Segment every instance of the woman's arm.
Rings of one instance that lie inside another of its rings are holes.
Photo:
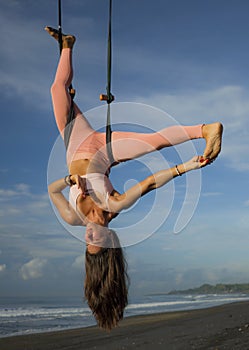
[[[55,205],[61,216],[64,221],[71,225],[84,225],[84,223],[77,213],[75,211],[71,206],[67,199],[65,197],[62,192],[68,185],[65,180],[66,179],[62,178],[52,183],[48,186],[48,191],[51,199],[54,205]],[[73,177],[74,176],[69,177],[72,179]]]
[[[189,161],[169,169],[159,171],[132,187],[124,193],[117,197],[109,200],[109,208],[115,212],[119,212],[130,207],[141,197],[147,193],[157,188],[161,187],[167,183],[175,177],[179,176],[191,170],[198,169],[208,164],[208,160],[202,161],[202,157],[196,156]]]

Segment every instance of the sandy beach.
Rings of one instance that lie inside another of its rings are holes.
[[[230,350],[249,350],[249,302],[240,302],[206,309],[139,316],[127,318],[121,322],[119,327],[115,329],[110,333],[106,333],[100,330],[96,327],[91,327],[73,330],[20,336],[5,338],[0,339],[0,350],[54,350],[58,349],[62,350],[103,349],[114,350],[131,349],[152,350],[150,349],[185,350],[195,349]]]

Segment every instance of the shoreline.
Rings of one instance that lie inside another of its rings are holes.
[[[6,350],[15,350],[20,349],[31,350],[44,350],[69,349],[73,350],[88,349],[107,349],[111,350],[132,349],[165,349],[166,345],[169,350],[207,349],[220,350],[225,349],[242,350],[249,349],[249,301],[244,301],[207,308],[187,311],[176,311],[156,314],[133,316],[128,317],[123,320],[118,327],[109,333],[107,333],[95,326],[58,331],[54,332],[38,333],[26,335],[20,335],[0,338],[0,348]]]

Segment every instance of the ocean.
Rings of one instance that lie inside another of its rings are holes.
[[[42,299],[22,298],[0,298],[0,337],[4,337],[27,334],[66,330],[67,329],[86,327],[97,324],[96,323],[87,304],[77,298],[68,298],[60,299],[56,298],[47,300]],[[158,294],[156,295],[150,295],[131,299],[125,313],[125,317],[165,312],[206,308],[223,304],[249,300],[249,294],[229,294],[219,295],[215,294],[209,295],[174,295]]]

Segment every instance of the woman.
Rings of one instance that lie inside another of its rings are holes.
[[[126,265],[117,235],[113,231],[108,229],[108,225],[122,210],[130,207],[142,196],[151,191],[164,185],[175,177],[180,176],[186,172],[203,167],[216,158],[221,148],[222,125],[218,123],[192,126],[173,126],[156,133],[147,134],[128,132],[112,132],[112,148],[115,164],[111,164],[106,151],[105,138],[105,133],[96,132],[90,125],[76,104],[74,104],[75,119],[67,151],[67,162],[70,175],[49,185],[49,192],[51,199],[58,210],[63,220],[72,225],[86,226],[85,240],[87,245],[86,254],[86,267],[85,296],[100,326],[106,329],[112,329],[123,316],[123,311],[127,303],[127,282]],[[162,170],[148,177],[122,194],[118,193],[113,187],[108,176],[112,166],[157,150],[198,138],[206,138],[206,148],[202,157],[196,156],[189,161],[169,169]],[[71,35],[62,35],[62,51],[55,78],[51,90],[54,113],[58,128],[63,139],[71,102],[68,91],[73,77],[72,58],[72,52],[75,41],[75,37]],[[50,27],[45,27],[46,31],[58,41],[58,31]],[[70,191],[69,202],[64,196],[62,192],[69,185]]]

